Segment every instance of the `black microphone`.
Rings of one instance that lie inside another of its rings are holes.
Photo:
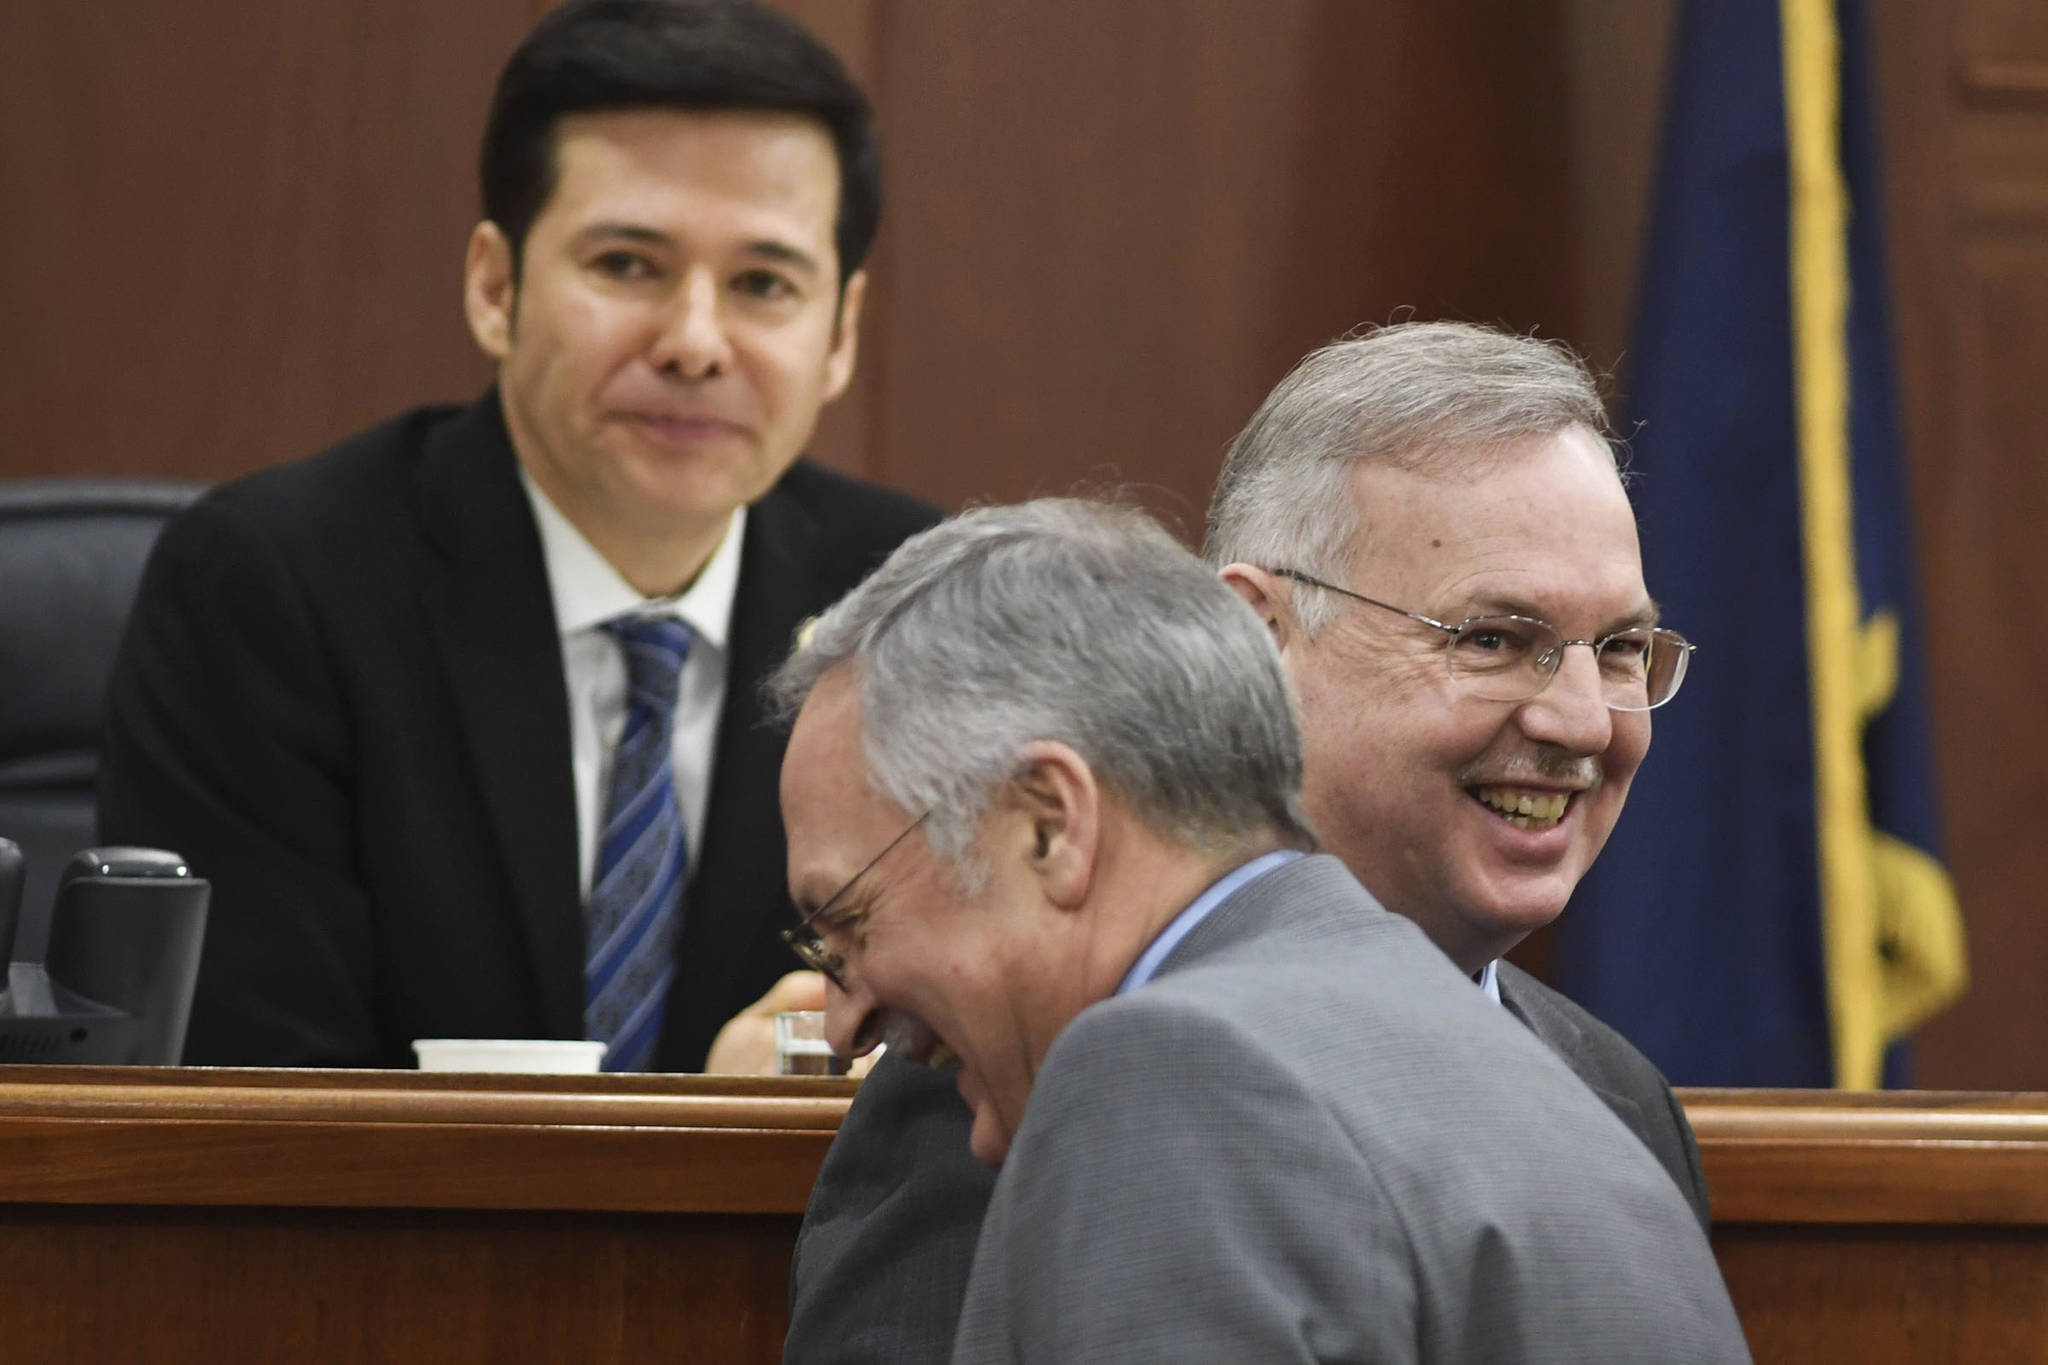
[[[144,848],[106,847],[83,850],[70,860],[61,877],[51,919],[48,950],[42,964],[11,964],[9,992],[0,1011],[0,1061],[111,1065],[176,1065],[182,1052],[202,945],[210,886],[173,853]]]

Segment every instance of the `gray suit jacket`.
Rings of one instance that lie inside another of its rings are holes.
[[[1479,996],[1412,923],[1383,911],[1334,858],[1310,857],[1277,869],[1236,893],[1192,931],[1145,988],[1092,1005],[1060,1034],[1045,1058],[982,1227],[954,1350],[955,1365],[1019,1362],[1606,1362],[1747,1360],[1740,1330],[1703,1232],[1657,1162],[1548,1050]]]
[[[973,1159],[967,1147],[971,1118],[949,1076],[899,1059],[884,1059],[861,1087],[815,1185],[792,1265],[792,1316],[784,1357],[786,1365],[923,1365],[947,1359],[994,1173]],[[1499,978],[1503,1004],[1563,1060],[1657,1157],[1706,1226],[1707,1198],[1693,1137],[1671,1089],[1647,1058],[1590,1014],[1510,964],[1502,963]]]

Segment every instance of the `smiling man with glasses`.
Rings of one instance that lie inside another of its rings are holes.
[[[1326,842],[1389,907],[1417,921],[1459,967],[1499,991],[1502,954],[1558,915],[1611,832],[1651,738],[1650,710],[1671,700],[1682,682],[1693,646],[1661,624],[1642,574],[1636,527],[1591,375],[1564,348],[1483,328],[1435,322],[1382,329],[1313,353],[1275,390],[1233,445],[1212,507],[1206,556],[1272,628],[1300,700],[1310,760],[1303,798]],[[1668,1093],[1619,1037],[1601,1033],[1598,1051],[1628,1060],[1629,1078],[1600,1088],[1633,1097],[1630,1108],[1670,1111]],[[1659,1117],[1648,1135],[1703,1207],[1687,1135]],[[1506,1002],[1566,1003],[1515,973]],[[1581,1015],[1577,1039],[1575,1045],[1598,1026]]]
[[[1319,853],[1300,806],[1301,744],[1273,636],[1234,594],[1139,512],[1054,499],[970,513],[914,538],[827,615],[772,683],[785,709],[797,711],[781,782],[793,899],[804,913],[789,942],[828,979],[828,1035],[841,1055],[862,1055],[889,1034],[891,1064],[943,1067],[970,1111],[973,1155],[999,1167],[951,1348],[954,1365],[1122,1361],[1745,1360],[1740,1333],[1705,1239],[1667,1175],[1549,1050],[1476,991],[1412,923],[1383,909],[1337,859]],[[870,1301],[874,1314],[922,1312],[916,1297]]]
[[[1211,509],[1205,557],[1269,625],[1301,704],[1305,766],[1302,802],[1323,841],[1386,907],[1418,923],[1441,951],[1561,1060],[1656,1157],[1705,1225],[1708,1199],[1691,1133],[1666,1081],[1628,1041],[1500,956],[1559,912],[1611,832],[1650,740],[1652,710],[1677,694],[1694,650],[1662,623],[1643,579],[1637,535],[1593,377],[1565,348],[1462,323],[1416,323],[1374,330],[1315,351],[1276,388],[1233,444]],[[819,1178],[794,1263],[789,1365],[945,1361],[989,1180],[958,1152],[969,1119],[940,1080],[885,1060],[862,1089]]]

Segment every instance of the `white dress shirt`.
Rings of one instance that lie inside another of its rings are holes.
[[[1504,1006],[1500,993],[1497,977],[1498,959],[1487,963],[1475,980],[1482,990],[1495,1004]]]
[[[576,798],[580,888],[587,899],[611,774],[613,753],[628,712],[627,673],[622,646],[601,628],[603,622],[627,613],[680,618],[695,637],[680,674],[672,750],[674,784],[691,856],[685,879],[694,874],[705,822],[719,723],[727,687],[730,629],[747,509],[738,508],[721,543],[692,584],[681,595],[650,600],[632,588],[521,468],[520,476],[536,518],[561,643]]]

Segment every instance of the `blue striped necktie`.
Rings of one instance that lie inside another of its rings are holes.
[[[687,842],[673,780],[673,719],[681,668],[693,641],[689,626],[674,618],[622,617],[603,624],[624,650],[628,676],[628,711],[614,754],[607,807],[586,914],[586,1034],[609,1044],[603,1064],[607,1071],[647,1070],[652,1061],[675,968],[683,882],[688,863]]]

